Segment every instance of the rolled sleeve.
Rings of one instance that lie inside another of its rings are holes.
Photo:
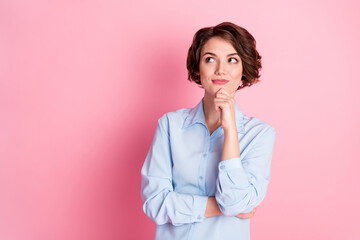
[[[218,164],[219,172],[219,178],[221,185],[226,188],[224,189],[235,187],[233,186],[240,187],[248,187],[248,181],[246,173],[243,168],[240,158],[240,157],[237,158],[233,158],[222,161]]]
[[[242,162],[240,158],[233,158],[222,161],[218,164],[219,172],[218,177],[216,182],[217,188],[215,196],[220,208],[224,215],[229,216],[235,216],[241,213],[246,213],[251,211],[255,207],[261,203],[265,196],[270,178],[270,172],[273,148],[275,140],[275,129],[272,127],[265,131],[244,157]]]
[[[200,222],[204,220],[205,218],[205,213],[207,205],[208,197],[209,196],[204,196],[194,195],[194,205],[193,209],[192,222]]]

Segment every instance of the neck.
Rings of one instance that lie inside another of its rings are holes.
[[[208,125],[220,125],[220,111],[215,109],[214,98],[214,96],[210,96],[206,94],[205,93],[203,100],[203,107],[205,120]]]

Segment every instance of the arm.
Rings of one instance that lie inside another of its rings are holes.
[[[226,185],[227,181],[226,177],[221,171],[228,168],[230,159],[237,159],[240,163],[240,149],[237,130],[235,119],[235,102],[234,98],[235,92],[230,94],[224,89],[220,89],[216,94],[214,101],[216,109],[221,111],[221,124],[224,130],[224,139],[223,150],[221,160],[222,164],[219,168],[219,176],[217,180],[217,189],[215,202],[216,206],[209,200],[210,206],[209,215],[218,215],[235,216],[241,218],[251,218],[256,211],[256,207],[250,205],[245,209],[240,209],[236,207],[237,202],[232,201],[231,196],[232,194],[236,194],[236,189],[235,192],[232,185]],[[219,184],[219,178],[226,180],[221,181],[222,185]],[[206,211],[208,215],[208,207]],[[224,191],[221,190],[223,186]],[[218,193],[220,188],[220,194]]]
[[[222,161],[233,158],[239,158],[240,156],[240,150],[238,136],[237,130],[236,128],[234,129],[224,129],[224,140],[222,156],[221,162]]]
[[[205,215],[206,218],[208,218],[223,215],[221,211],[215,198],[216,197],[209,197],[208,200]]]
[[[231,158],[225,159],[219,163],[219,173],[217,181],[217,190],[215,196],[220,208],[224,215],[230,216],[234,216],[240,213],[250,212],[253,208],[259,205],[265,196],[270,178],[270,170],[273,148],[275,140],[275,131],[273,127],[269,127],[257,135],[253,141],[256,141],[252,147],[247,153],[243,160],[235,156]],[[238,141],[223,142],[230,145],[235,143],[239,146]],[[223,150],[229,149],[225,146]]]
[[[168,131],[168,120],[166,115],[164,115],[159,119],[158,123],[153,141],[148,153],[141,171],[141,196],[144,203],[143,205],[143,209],[146,215],[158,225],[163,224],[170,223],[177,226],[180,225],[195,222],[200,222],[204,220],[208,197],[199,195],[178,193],[173,191],[172,178],[172,165],[171,152]]]
[[[215,197],[209,197],[208,200],[205,215],[206,218],[208,218],[223,215],[223,214],[220,209],[216,200]],[[236,216],[236,217],[245,219],[253,217],[257,209],[257,207],[255,207],[255,208],[250,211],[252,212],[246,213],[241,213]]]

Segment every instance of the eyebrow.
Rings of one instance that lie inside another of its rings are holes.
[[[206,55],[207,54],[214,56],[215,56],[217,55],[211,52],[205,52],[202,56],[202,57]],[[238,53],[230,53],[232,54],[228,54],[227,57],[235,55],[238,55]]]

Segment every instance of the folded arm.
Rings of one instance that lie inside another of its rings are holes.
[[[265,196],[270,178],[270,170],[273,148],[275,140],[275,131],[273,127],[269,127],[257,137],[253,146],[246,154],[242,160],[235,155],[227,159],[223,159],[218,165],[219,171],[217,182],[217,188],[215,196],[222,213],[227,216],[235,216],[241,213],[247,213],[249,212],[261,203]],[[229,145],[235,141],[228,141]],[[225,135],[224,146],[226,143],[226,137]],[[225,145],[223,150],[228,149]],[[237,140],[235,144],[239,144]],[[227,154],[223,152],[223,156]]]

